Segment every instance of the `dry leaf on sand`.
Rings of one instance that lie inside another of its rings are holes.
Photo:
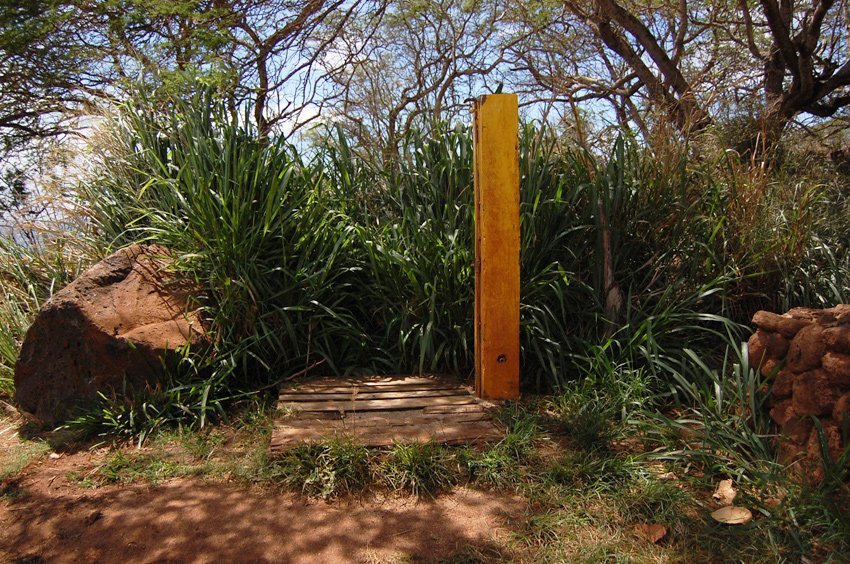
[[[753,516],[751,511],[747,508],[729,505],[715,511],[711,515],[712,518],[721,523],[732,525],[748,524],[752,520]]]

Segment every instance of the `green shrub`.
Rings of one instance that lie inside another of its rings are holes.
[[[50,298],[52,294],[75,278],[90,261],[90,254],[84,240],[84,234],[70,232],[33,229],[27,233],[12,233],[0,236],[0,398],[11,398],[14,390],[13,381],[14,368],[25,333],[43,302]]]
[[[233,117],[208,91],[188,100],[154,101],[142,93],[118,111],[97,141],[94,174],[76,189],[89,231],[65,239],[75,252],[42,252],[28,246],[2,247],[0,265],[7,304],[0,311],[9,328],[0,331],[1,383],[9,394],[11,367],[23,329],[37,304],[93,257],[135,241],[161,242],[175,250],[174,270],[200,284],[204,293],[196,297],[211,325],[215,349],[193,375],[175,385],[190,385],[210,401],[251,392],[321,362],[322,371],[344,374],[362,372],[443,372],[466,376],[473,371],[473,197],[472,142],[469,127],[439,125],[428,134],[412,131],[395,161],[387,164],[352,145],[340,129],[331,129],[311,147],[294,148],[280,138],[260,139],[247,118]],[[846,225],[847,199],[841,178],[750,166],[727,155],[694,159],[684,143],[650,148],[624,133],[604,156],[560,139],[542,125],[523,125],[519,140],[521,203],[521,343],[524,386],[535,390],[606,388],[619,376],[640,386],[610,405],[620,415],[678,386],[673,374],[692,349],[711,365],[722,360],[723,339],[758,308],[778,309],[850,300],[850,230]],[[598,402],[579,416],[602,419],[605,408]]]
[[[382,479],[392,490],[397,491],[408,490],[413,496],[433,496],[441,490],[449,487],[455,483],[455,477],[450,467],[448,453],[441,445],[433,442],[426,443],[400,443],[393,445],[379,465],[377,470]]]
[[[325,443],[298,447],[287,452],[280,460],[272,462],[265,478],[280,479],[286,486],[299,488],[305,494],[326,499],[360,491],[368,485],[370,476],[368,452],[364,446],[345,441],[332,441]]]
[[[103,155],[104,173],[82,188],[103,245],[149,239],[175,250],[174,270],[197,281],[206,292],[200,299],[212,326],[218,357],[228,359],[215,368],[232,369],[237,380],[252,386],[268,379],[273,373],[301,368],[312,359],[323,359],[333,369],[345,366],[352,347],[356,350],[363,337],[346,306],[351,266],[345,260],[353,235],[348,218],[336,209],[324,190],[323,170],[317,162],[305,162],[283,141],[263,142],[250,127],[228,117],[225,109],[206,94],[190,101],[175,101],[172,112],[164,116],[150,113],[144,99],[127,107],[112,129],[110,150]]]
[[[677,394],[676,416],[648,410],[639,429],[654,446],[654,456],[660,459],[694,466],[704,472],[706,480],[732,478],[740,492],[740,503],[753,509],[761,517],[751,526],[758,531],[754,536],[765,541],[751,544],[753,551],[766,550],[772,559],[796,559],[819,552],[819,543],[828,543],[837,554],[850,550],[850,518],[847,510],[850,506],[850,492],[847,488],[849,450],[841,460],[827,465],[826,480],[814,487],[801,484],[777,459],[775,427],[768,416],[766,387],[762,376],[747,363],[746,345],[739,346],[737,339],[731,339],[726,356],[719,368],[713,368],[694,351],[689,350],[671,374]],[[731,531],[727,536],[718,531],[717,542],[739,543],[740,539]]]

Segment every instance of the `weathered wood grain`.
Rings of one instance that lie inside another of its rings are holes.
[[[434,397],[469,396],[469,391],[454,388],[452,389],[430,389],[402,391],[364,391],[360,389],[349,390],[344,392],[324,393],[314,393],[310,389],[302,392],[294,392],[280,393],[279,402],[293,402],[297,403],[313,401],[343,401],[355,399],[359,401],[366,400],[383,400],[413,398]]]
[[[459,385],[439,378],[433,377],[403,376],[405,377],[377,377],[369,376],[349,379],[333,378],[324,378],[307,381],[300,385],[300,387],[307,388],[321,388],[338,387],[349,388],[353,385],[360,387],[375,387],[398,386],[406,387],[423,386],[434,386],[436,385],[447,386]]]
[[[498,439],[497,430],[491,421],[474,421],[454,424],[432,425],[422,427],[402,426],[392,428],[392,432],[373,427],[364,427],[351,429],[339,427],[327,428],[311,427],[302,429],[284,428],[276,432],[270,446],[272,452],[285,450],[302,444],[332,439],[347,439],[363,443],[367,446],[386,446],[399,442],[423,442],[434,441],[450,444]]]
[[[474,398],[469,388],[433,377],[368,377],[348,381],[337,379],[319,379],[297,387],[282,389],[279,398],[279,406],[285,415],[276,422],[270,445],[272,454],[283,452],[301,444],[343,438],[359,442],[368,446],[386,446],[398,442],[422,442],[431,440],[451,444],[501,439],[503,432],[491,421],[486,408],[491,405]]]
[[[286,404],[289,408],[302,411],[343,411],[347,412],[376,411],[423,408],[436,405],[459,405],[476,403],[476,399],[468,394],[444,397],[408,398],[364,400],[357,399],[341,401],[342,400],[294,402]]]
[[[518,146],[518,100],[516,94],[481,95],[474,103],[474,126],[475,288],[474,323],[476,390],[480,397],[491,399],[515,399],[519,396],[520,362],[520,185]]]

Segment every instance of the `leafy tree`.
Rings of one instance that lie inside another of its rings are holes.
[[[339,122],[365,147],[385,152],[387,156],[393,155],[400,140],[415,126],[422,127],[468,110],[468,98],[491,88],[497,83],[505,81],[511,64],[509,49],[520,41],[521,35],[508,36],[504,31],[510,26],[507,9],[510,3],[499,0],[488,1],[444,0],[424,2],[420,0],[396,0],[388,5],[386,14],[374,29],[375,21],[360,21],[342,32],[343,45],[359,50],[345,69],[330,75],[343,92],[333,106]],[[370,37],[371,41],[364,45],[357,38]]]
[[[79,33],[84,25],[74,10],[58,0],[35,0],[24,2],[13,0],[0,0],[0,111],[0,141],[5,154],[34,139],[59,135],[67,131],[69,115],[82,109],[92,96],[101,95],[104,81],[97,76],[93,57],[87,46],[79,40]]]
[[[15,167],[6,169],[0,180],[0,215],[6,212],[19,208],[27,198],[28,194],[23,171],[19,168]]]
[[[139,80],[172,93],[188,95],[202,85],[216,87],[235,114],[245,101],[253,106],[253,117],[264,136],[289,119],[297,121],[304,108],[319,99],[317,71],[341,30],[358,11],[378,12],[382,3],[363,0],[312,0],[305,2],[290,0],[145,0],[36,0],[24,3],[13,0],[0,0],[0,86],[4,93],[0,110],[0,133],[6,150],[13,150],[30,140],[69,132],[75,117],[89,112],[101,102],[122,99]]]
[[[771,145],[781,138],[789,122],[842,118],[850,101],[850,65],[846,3],[824,0],[803,4],[792,0],[537,0],[510,2],[503,0],[219,0],[0,0],[0,151],[12,152],[34,139],[61,135],[73,129],[74,118],[105,102],[123,98],[139,79],[171,93],[190,93],[200,86],[215,86],[233,114],[249,104],[261,135],[287,133],[325,114],[356,135],[364,146],[391,152],[414,123],[447,117],[462,110],[467,99],[500,83],[522,95],[524,105],[535,105],[535,115],[547,118],[552,107],[573,121],[580,114],[614,115],[618,122],[634,125],[649,138],[656,126],[670,123],[686,135],[741,114],[751,115],[758,142]]]
[[[795,119],[808,117],[821,118],[835,116],[850,103],[850,59],[848,55],[848,17],[844,3],[826,0],[803,3],[792,0],[594,0],[589,2],[530,0],[517,9],[518,20],[533,23],[541,32],[519,47],[518,55],[539,87],[552,90],[572,101],[606,100],[613,104],[620,117],[647,129],[646,121],[660,114],[684,133],[699,131],[733,113],[753,111],[761,143],[772,144],[780,138],[786,126]]]
[[[237,0],[229,2],[216,0],[215,31],[227,46],[226,63],[233,79],[231,94],[235,106],[247,101],[253,109],[253,119],[264,137],[287,122],[290,130],[300,127],[317,118],[322,108],[339,94],[327,77],[342,71],[359,53],[359,47],[352,50],[341,49],[340,41],[345,29],[357,20],[367,22],[365,35],[356,40],[361,47],[369,38],[369,29],[374,29],[383,13],[385,3],[381,0],[310,0],[305,2],[293,0]]]

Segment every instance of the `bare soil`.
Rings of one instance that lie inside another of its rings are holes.
[[[375,495],[332,502],[311,500],[299,495],[195,478],[174,479],[155,485],[144,483],[86,488],[80,482],[105,454],[102,450],[41,456],[16,477],[3,482],[0,503],[0,562],[222,562],[368,562],[435,561],[472,555],[508,560],[509,524],[520,518],[526,508],[522,498],[461,488],[432,500]]]

